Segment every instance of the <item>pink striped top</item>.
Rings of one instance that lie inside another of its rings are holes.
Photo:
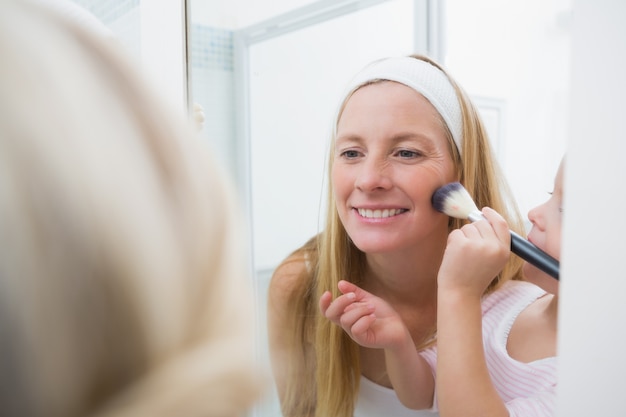
[[[525,308],[545,294],[545,291],[531,283],[518,281],[512,281],[506,283],[498,290],[486,297],[482,303],[483,321],[483,341],[488,369],[496,389],[505,403],[511,417],[547,417],[555,415],[556,384],[557,380],[557,357],[551,357],[527,363],[520,362],[510,357],[506,348],[509,332],[515,320]],[[436,369],[436,346],[421,352],[433,369]]]

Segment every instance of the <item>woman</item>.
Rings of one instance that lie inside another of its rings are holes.
[[[346,280],[383,299],[399,313],[418,349],[427,347],[434,342],[437,317],[437,276],[449,233],[464,223],[434,211],[431,205],[432,194],[439,187],[453,181],[461,181],[479,207],[489,206],[502,214],[514,230],[522,231],[522,222],[495,160],[483,125],[476,109],[463,91],[438,64],[426,57],[417,55],[376,61],[357,74],[348,89],[337,116],[329,157],[330,185],[325,229],[289,257],[274,271],[269,292],[268,323],[272,365],[284,416],[350,417],[355,416],[419,416],[421,412],[409,410],[400,403],[392,389],[383,351],[358,346],[344,331],[321,314],[317,306],[339,296],[338,282]],[[521,278],[521,260],[513,255],[485,292],[491,292],[504,281]]]
[[[242,416],[261,392],[253,351],[254,332],[249,321],[251,299],[241,258],[246,256],[237,220],[237,208],[227,180],[184,120],[176,118],[136,71],[119,47],[74,19],[57,13],[53,8],[24,0],[1,0],[0,9],[0,249],[0,415],[41,417]]]

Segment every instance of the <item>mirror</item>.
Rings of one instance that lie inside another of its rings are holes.
[[[523,214],[546,198],[565,147],[568,118],[569,78],[569,1],[527,2],[503,5],[497,0],[466,2],[462,0],[343,0],[260,2],[251,0],[238,2],[187,0],[190,15],[191,99],[203,107],[206,117],[203,134],[235,179],[250,223],[253,280],[258,302],[259,356],[263,364],[268,363],[265,329],[265,303],[268,280],[276,264],[320,229],[325,195],[324,166],[333,114],[346,81],[367,62],[384,56],[426,52],[443,63],[479,105],[499,159]],[[259,416],[279,416],[277,400],[272,392],[254,411]]]

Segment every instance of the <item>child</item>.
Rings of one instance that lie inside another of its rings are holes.
[[[319,304],[324,315],[339,325],[361,346],[384,348],[388,374],[400,399],[408,408],[419,409],[432,408],[447,416],[501,415],[506,416],[553,416],[555,411],[557,307],[557,281],[528,263],[524,270],[529,282],[508,281],[484,297],[485,289],[510,256],[510,234],[507,224],[501,216],[490,208],[484,208],[483,213],[487,219],[466,225],[450,234],[438,278],[437,336],[436,345],[418,353],[400,317],[385,301],[345,281],[339,283],[342,295],[330,303],[327,295]],[[554,190],[549,200],[528,213],[533,226],[528,239],[554,257],[559,258],[563,191],[562,182],[564,161],[562,161],[555,179]],[[428,394],[436,386],[436,399],[428,398]]]
[[[563,174],[565,159],[564,157],[560,164],[555,178],[554,189],[549,198],[546,202],[530,210],[528,216],[533,226],[528,236],[529,240],[555,258],[559,259],[561,248],[561,225],[563,209]],[[543,272],[531,264],[524,264],[524,273],[527,280],[536,284],[548,292],[556,295],[558,291],[559,282]]]

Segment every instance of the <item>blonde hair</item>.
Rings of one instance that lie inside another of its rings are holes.
[[[350,240],[339,218],[333,193],[329,186],[325,230],[288,258],[297,261],[299,256],[306,258],[312,267],[304,273],[300,280],[300,287],[295,289],[290,307],[293,313],[292,351],[290,366],[293,370],[281,405],[285,416],[352,417],[358,393],[360,376],[359,348],[340,327],[333,324],[318,312],[317,302],[324,291],[329,290],[337,295],[337,284],[340,279],[345,279],[358,283],[365,269],[365,255]],[[458,178],[472,196],[478,207],[490,206],[503,215],[513,230],[522,232],[523,222],[493,153],[484,127],[477,110],[465,93],[438,63],[425,56],[413,55],[414,59],[420,59],[436,66],[448,77],[456,92],[462,112],[462,150],[458,149],[447,126],[441,121],[446,131],[450,150]],[[504,269],[489,286],[487,292],[493,291],[500,283],[510,279],[521,279],[522,260],[512,256]],[[417,343],[423,347],[432,342],[435,329],[433,322],[433,332]],[[464,221],[450,218],[449,231],[461,227]],[[328,176],[332,170],[334,141],[333,137],[330,148]],[[310,380],[315,380],[314,387],[310,385]],[[350,96],[343,100],[344,107]]]
[[[247,284],[246,253],[236,221],[238,210],[226,178],[182,118],[176,118],[134,69],[123,51],[63,17],[29,2],[4,0],[0,6],[0,258],[0,414],[54,417],[91,416],[231,416],[243,413],[259,395],[259,377],[254,360],[250,292]]]

